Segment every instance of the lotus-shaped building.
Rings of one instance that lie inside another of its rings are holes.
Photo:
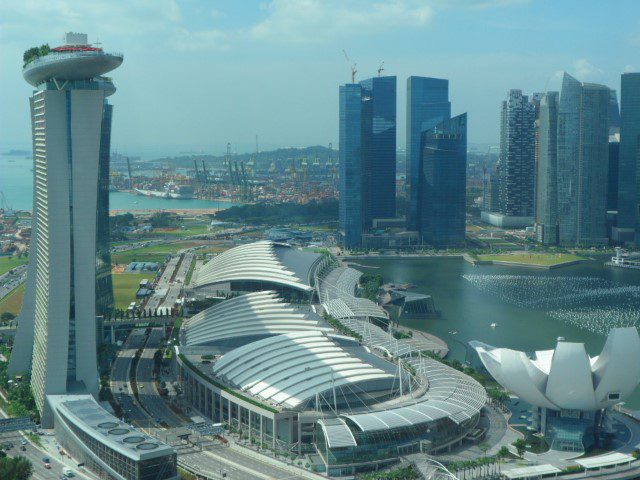
[[[586,434],[592,431],[596,434],[603,423],[603,411],[619,403],[633,392],[640,380],[640,338],[635,327],[611,329],[600,356],[590,357],[582,343],[567,342],[560,338],[554,350],[537,351],[532,355],[506,348],[498,348],[476,341],[470,342],[488,371],[503,387],[535,408],[531,420],[532,426],[551,438],[552,447],[561,450],[579,450],[589,447],[592,441]]]

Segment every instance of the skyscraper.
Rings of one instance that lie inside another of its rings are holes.
[[[43,418],[43,425],[51,424],[52,418],[45,399],[47,395],[82,391],[98,395],[97,349],[98,333],[96,320],[97,308],[110,308],[110,282],[107,278],[108,248],[104,235],[108,232],[108,207],[105,203],[111,121],[111,108],[106,98],[116,91],[111,79],[101,76],[122,64],[122,55],[109,53],[88,44],[86,35],[69,33],[63,46],[27,58],[23,73],[25,80],[37,89],[30,100],[32,121],[34,157],[34,203],[33,212],[34,238],[30,253],[29,277],[24,311],[21,316],[10,368],[11,372],[31,372],[31,384],[37,407]]]
[[[419,223],[421,216],[420,210],[422,169],[421,160],[422,153],[421,142],[421,137],[424,132],[431,129],[439,123],[451,117],[451,105],[448,99],[448,80],[435,78],[411,76],[407,80],[406,123],[406,151],[407,173],[406,177],[409,188],[409,203],[407,215],[407,225],[410,230],[419,230]]]
[[[561,243],[575,245],[591,245],[608,242],[606,227],[606,196],[607,186],[610,91],[606,86],[579,82],[565,72],[558,110],[558,145],[557,162],[558,170],[557,179],[559,238]]]
[[[396,172],[396,76],[370,78],[357,84],[347,84],[339,87],[340,119],[339,135],[340,139],[340,224],[345,246],[351,248],[359,246],[361,242],[361,234],[371,227],[374,218],[395,218]]]
[[[371,223],[374,218],[395,218],[396,210],[395,198],[396,194],[396,76],[385,76],[371,78],[360,82],[362,89],[362,122],[363,128],[362,147],[365,169],[364,176],[366,185],[365,192],[365,224],[367,228],[371,228]]]
[[[509,217],[529,218],[534,216],[535,149],[535,106],[521,90],[510,90],[506,101],[502,101],[501,119],[500,153],[498,171],[499,176],[500,214]]]
[[[556,244],[558,240],[557,213],[557,128],[558,102],[559,96],[558,92],[548,92],[542,96],[540,103],[538,138],[537,186],[536,197],[536,241],[545,244]]]
[[[442,121],[422,134],[423,152],[422,156],[421,195],[420,207],[421,217],[419,223],[421,236],[424,242],[431,245],[449,245],[463,243],[465,239],[466,201],[467,113]]]
[[[350,248],[356,247],[360,244],[363,231],[363,192],[364,188],[363,175],[362,132],[362,87],[358,84],[347,84],[339,87],[339,167],[340,171],[339,200],[339,221],[345,247]]]
[[[631,242],[640,243],[640,232],[636,229],[640,228],[639,215],[639,202],[637,184],[640,164],[638,160],[640,129],[640,73],[626,73],[621,75],[621,94],[619,162],[618,197],[618,205],[617,226],[614,230],[614,239],[619,242]]]

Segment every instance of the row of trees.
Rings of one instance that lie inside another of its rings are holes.
[[[33,472],[33,467],[31,463],[27,458],[20,456],[14,458],[6,456],[6,453],[2,451],[0,460],[0,479],[7,480],[28,480],[31,476]]]
[[[216,213],[215,218],[219,220],[231,222],[241,222],[250,224],[261,225],[267,224],[272,225],[318,223],[338,221],[338,200],[329,200],[321,202],[312,201],[305,204],[290,203],[270,204],[262,203],[231,207]]]

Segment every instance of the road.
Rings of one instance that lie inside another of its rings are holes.
[[[198,472],[206,475],[211,478],[222,478],[221,473],[227,473],[226,478],[233,480],[255,480],[259,479],[268,480],[300,480],[305,479],[305,477],[293,474],[284,469],[279,468],[270,464],[262,462],[232,450],[227,447],[217,446],[207,451],[187,454],[179,456],[179,463],[185,463],[192,467],[196,467]]]
[[[117,402],[122,408],[125,420],[137,426],[148,427],[150,418],[145,413],[135,400],[129,381],[129,376],[132,364],[137,350],[145,345],[146,340],[145,329],[135,329],[130,334],[115,360],[112,367],[111,378],[111,389]]]
[[[0,300],[6,296],[26,280],[27,272],[27,265],[21,265],[13,269],[13,273],[8,272],[0,276]]]
[[[14,446],[5,452],[12,457],[21,456],[25,457],[33,464],[33,475],[31,478],[35,480],[58,480],[62,475],[62,469],[66,466],[72,468],[80,480],[93,480],[95,477],[84,470],[78,469],[75,462],[68,457],[63,456],[59,453],[53,454],[52,451],[58,451],[57,444],[54,437],[49,435],[38,437],[41,443],[48,447],[49,454],[37,447],[30,440],[25,446],[25,451],[21,451],[21,442],[25,439],[21,432],[16,431],[14,432],[4,432],[0,433],[0,443],[10,442]],[[50,461],[51,469],[45,469],[43,460],[46,456]],[[6,414],[0,410],[0,417],[7,418]]]
[[[143,407],[155,421],[157,423],[165,424],[169,427],[175,427],[183,425],[184,421],[170,410],[169,406],[159,394],[156,387],[153,376],[154,364],[154,353],[163,345],[164,335],[164,328],[153,328],[148,338],[142,354],[139,359],[136,371],[136,380],[138,391],[138,397]]]

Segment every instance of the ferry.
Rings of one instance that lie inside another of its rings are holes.
[[[623,252],[620,247],[616,247],[616,256],[612,257],[610,262],[606,262],[606,265],[614,267],[625,268],[640,269],[640,257],[632,257],[635,259],[630,259],[629,255]]]

